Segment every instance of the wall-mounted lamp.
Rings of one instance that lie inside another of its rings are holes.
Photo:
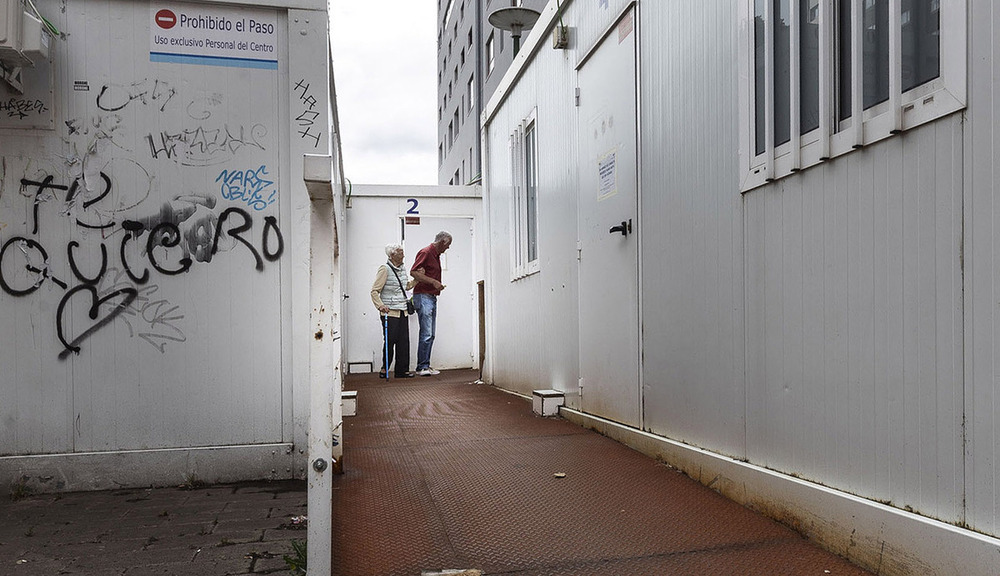
[[[519,50],[521,31],[526,28],[530,29],[540,17],[540,12],[526,8],[513,6],[499,9],[490,14],[488,18],[489,23],[495,28],[505,30],[510,32],[513,40],[513,48],[515,57]]]

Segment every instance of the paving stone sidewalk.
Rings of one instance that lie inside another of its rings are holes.
[[[3,494],[0,504],[0,574],[7,576],[52,576],[70,574],[77,576],[144,576],[148,575],[199,576],[266,574],[292,574],[282,556],[293,556],[292,540],[306,540],[306,484],[300,480],[251,483],[22,496],[14,499]]]

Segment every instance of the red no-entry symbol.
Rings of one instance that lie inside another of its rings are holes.
[[[177,24],[177,18],[174,12],[168,9],[161,9],[156,13],[155,18],[156,24],[163,29],[171,29]]]

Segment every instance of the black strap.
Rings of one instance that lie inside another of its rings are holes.
[[[391,270],[395,276],[400,287],[404,295],[404,300],[408,298],[406,291],[399,278],[397,273],[390,263],[387,263],[387,267]]]

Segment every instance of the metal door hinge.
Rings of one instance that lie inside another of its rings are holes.
[[[575,91],[575,106],[579,108],[580,102],[580,88],[576,86]]]

